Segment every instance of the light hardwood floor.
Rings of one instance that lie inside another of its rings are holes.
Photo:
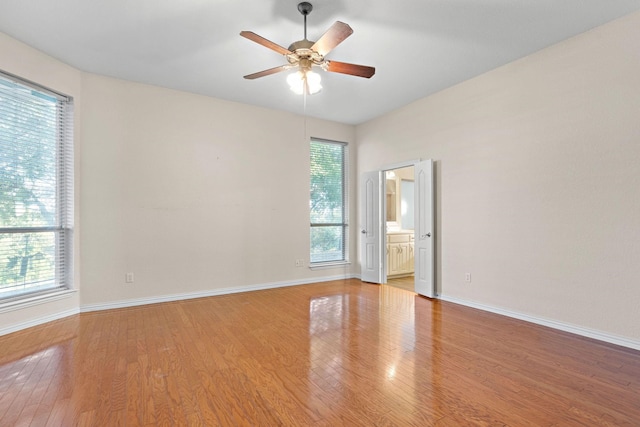
[[[387,278],[387,285],[406,290],[411,292],[415,292],[415,280],[414,276],[403,276],[405,277],[391,278]]]
[[[276,426],[392,425],[405,426],[589,426],[640,425],[640,353],[519,321],[441,301],[430,300],[396,288],[346,280],[76,315],[0,338],[0,426],[62,426],[171,425]]]

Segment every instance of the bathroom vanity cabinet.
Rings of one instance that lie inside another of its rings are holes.
[[[414,235],[412,231],[406,232],[387,233],[387,264],[388,268],[387,277],[410,275],[414,273]]]

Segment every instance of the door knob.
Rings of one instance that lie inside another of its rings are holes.
[[[364,230],[361,230],[362,235],[363,234],[366,234],[366,230],[362,229]]]
[[[431,237],[431,233],[429,232],[421,236],[422,239],[425,239],[427,237]]]

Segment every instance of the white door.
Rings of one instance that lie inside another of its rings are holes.
[[[434,266],[434,202],[433,179],[433,161],[430,159],[415,164],[415,221],[414,225],[415,239],[414,263],[415,269],[415,292],[431,298],[435,297]]]
[[[381,250],[382,246],[381,233],[382,229],[380,196],[381,190],[381,172],[376,171],[374,172],[367,172],[362,175],[360,193],[361,197],[360,202],[360,240],[361,272],[361,280],[373,283],[382,283]]]

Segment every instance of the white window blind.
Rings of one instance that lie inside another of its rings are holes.
[[[348,247],[348,239],[347,172],[347,145],[343,143],[316,139],[312,139],[310,147],[311,172],[310,189],[310,263],[325,263],[347,261]]]
[[[73,197],[73,103],[72,99],[0,71],[0,301],[44,291],[72,287]]]

